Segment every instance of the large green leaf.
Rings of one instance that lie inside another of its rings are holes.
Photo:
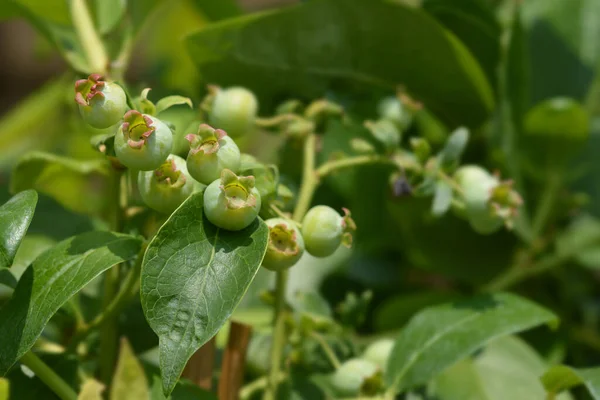
[[[544,386],[549,393],[556,394],[580,385],[584,385],[593,399],[600,400],[600,368],[577,369],[563,365],[559,365],[551,368],[541,377],[542,382]]]
[[[205,16],[214,21],[241,15],[242,11],[236,0],[221,0],[217,1],[211,0],[193,0],[193,3]]]
[[[232,232],[217,228],[203,217],[203,195],[199,193],[192,196],[177,209],[159,231],[148,247],[143,263],[141,281],[141,300],[147,320],[159,337],[160,363],[164,390],[167,395],[172,391],[189,358],[206,342],[213,337],[230,316],[246,291],[259,268],[265,253],[268,239],[268,229],[262,220],[258,219],[242,231]]]
[[[101,273],[114,265],[133,258],[139,250],[141,244],[139,239],[132,236],[100,231],[82,234],[65,240],[40,255],[21,277],[11,299],[0,311],[0,375],[4,375],[17,360],[30,349],[42,332],[46,324],[62,305],[88,283]]]
[[[20,244],[27,231],[33,217],[38,197],[36,192],[32,190],[28,190],[16,195],[0,207],[0,269],[11,266]]]
[[[322,96],[329,90],[345,84],[357,89],[379,87],[393,89],[402,84],[429,108],[452,124],[478,125],[486,119],[493,105],[492,91],[479,65],[461,42],[421,10],[398,4],[364,0],[316,0],[277,11],[251,15],[212,25],[188,38],[188,47],[205,80],[222,85],[243,84],[258,93],[263,105],[270,106],[272,102],[290,95],[308,97]]]
[[[106,210],[113,197],[106,194],[110,192],[111,177],[108,165],[104,160],[97,160],[81,161],[41,152],[31,152],[22,157],[14,168],[11,180],[11,192],[18,192],[28,189],[34,189],[53,198],[66,208],[81,214],[96,215]]]
[[[490,5],[482,0],[425,0],[422,7],[457,36],[467,47],[479,62],[483,69],[489,82],[493,82],[494,87],[497,79],[497,69],[500,59],[500,40],[501,30]]]
[[[438,400],[524,400],[543,399],[545,395],[545,390],[539,379],[540,375],[546,370],[547,366],[543,359],[527,343],[515,336],[507,336],[493,340],[478,354],[472,358],[461,361],[446,370],[435,379],[432,386]],[[561,395],[555,400],[565,400],[570,399],[570,395]]]
[[[411,319],[397,339],[388,363],[386,374],[386,380],[396,391],[400,392],[425,383],[451,365],[469,355],[494,338],[528,329],[546,323],[557,324],[557,317],[549,311],[523,298],[507,293],[485,295],[466,301],[462,301],[434,307],[424,310]]]

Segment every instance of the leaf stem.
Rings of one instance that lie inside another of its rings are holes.
[[[491,282],[483,287],[483,291],[488,292],[494,292],[503,290],[513,286],[528,278],[542,274],[556,267],[566,261],[572,255],[550,255],[540,260],[533,265],[528,267],[521,264],[516,264]]]
[[[374,164],[386,164],[395,165],[394,161],[387,157],[379,155],[361,155],[337,160],[329,161],[321,165],[316,171],[317,178],[321,179],[334,172],[339,170],[361,165]]]
[[[256,392],[267,387],[269,383],[269,380],[267,376],[263,376],[247,384],[241,388],[239,398],[242,400],[247,400],[251,398],[255,392]],[[277,378],[279,382],[285,379],[286,375],[282,372]]]
[[[317,341],[325,353],[327,357],[335,369],[340,368],[341,364],[338,358],[335,353],[324,338],[323,336],[318,333],[313,331],[310,334],[311,337]]]
[[[534,217],[532,227],[533,238],[538,238],[543,232],[548,222],[555,204],[562,182],[562,178],[559,174],[554,174],[549,176],[545,187],[537,207]]]
[[[36,355],[32,351],[28,351],[20,360],[21,363],[26,366],[59,397],[63,400],[77,400],[77,395],[75,391],[57,374],[45,363]]]
[[[71,17],[80,42],[87,59],[88,65],[92,73],[106,74],[109,61],[104,45],[96,29],[85,0],[71,0],[70,5]]]
[[[299,198],[293,214],[293,219],[298,222],[300,222],[308,210],[312,201],[313,196],[319,182],[317,174],[315,170],[315,159],[316,139],[316,135],[313,133],[307,136],[304,145],[304,164],[302,180],[302,184],[300,189]]]

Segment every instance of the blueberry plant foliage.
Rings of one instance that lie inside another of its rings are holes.
[[[0,399],[126,400],[157,399],[466,399],[600,399],[598,297],[600,254],[597,141],[600,51],[597,45],[600,10],[595,2],[559,3],[476,0],[381,1],[377,0],[315,0],[246,15],[236,1],[6,0],[0,7],[0,19],[24,17],[60,54],[70,69],[17,105],[0,120],[0,167],[11,166],[9,190],[0,212]],[[236,332],[240,325],[253,332],[247,344]]]

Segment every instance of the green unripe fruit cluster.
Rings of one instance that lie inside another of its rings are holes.
[[[385,98],[378,103],[378,112],[381,119],[388,120],[394,124],[402,131],[406,130],[412,121],[412,113],[402,103],[396,96]]]
[[[334,253],[343,242],[349,246],[351,243],[351,236],[350,232],[356,228],[354,222],[351,218],[348,210],[344,209],[346,215],[342,216],[332,208],[324,205],[320,205],[312,208],[308,211],[302,222],[302,232],[307,252],[316,257],[326,257]]]
[[[233,137],[238,137],[252,130],[258,113],[258,101],[252,92],[242,87],[233,87],[225,89],[217,89],[211,108],[209,115],[209,121],[211,125],[224,130]]]
[[[102,129],[107,128],[118,123],[121,119],[127,108],[127,101],[125,92],[118,84],[104,81],[102,80],[102,76],[98,74],[92,74],[86,79],[78,80],[75,84],[75,100],[78,104],[79,111],[85,121],[94,128]]]
[[[266,253],[262,263],[262,266],[272,271],[281,271],[289,268],[298,262],[304,252],[304,242],[300,232],[293,222],[282,218],[272,218],[265,221],[269,229],[269,241]]]
[[[138,176],[138,188],[143,201],[151,208],[162,213],[171,213],[194,192],[202,190],[203,185],[194,180],[188,173],[185,160],[178,156],[170,154],[166,161],[157,169],[153,171],[141,171]]]
[[[191,175],[200,182],[207,185],[219,178],[221,173],[224,169],[228,169],[235,173],[239,172],[240,164],[240,153],[239,149],[235,143],[227,134],[224,130],[219,129],[215,129],[206,124],[200,124],[197,134],[190,134],[185,137],[190,143],[190,150],[187,159],[187,167]]]
[[[457,170],[454,176],[455,180],[462,190],[463,199],[465,203],[465,215],[470,224],[475,231],[482,234],[491,234],[501,228],[504,222],[502,218],[495,213],[490,203],[492,192],[500,183],[498,179],[486,170],[476,165],[469,165],[461,167]]]
[[[129,168],[144,171],[156,170],[168,157],[172,149],[173,137],[171,130],[165,123],[155,117],[138,112],[134,110],[130,110],[123,116],[124,122],[119,128],[115,136],[115,152],[120,162]]]
[[[204,193],[204,212],[208,220],[215,225],[226,230],[235,231],[241,230],[247,227],[257,218],[261,205],[261,198],[259,193],[255,186],[255,180],[253,176],[239,177],[229,170],[226,169],[221,172],[221,178],[214,181],[207,187]]]
[[[332,377],[331,383],[338,395],[345,397],[354,397],[359,395],[363,390],[364,386],[368,379],[372,378],[381,371],[378,366],[370,361],[356,358],[345,361],[336,371]]]

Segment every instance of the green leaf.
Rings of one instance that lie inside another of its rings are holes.
[[[557,255],[566,259],[572,256],[582,265],[589,268],[596,269],[600,268],[600,221],[589,215],[583,214],[576,219],[557,237],[555,246]]]
[[[471,52],[479,62],[489,82],[492,82],[494,87],[497,79],[497,69],[500,59],[500,42],[501,28],[495,17],[491,7],[482,0],[424,0],[422,7],[459,38]]]
[[[544,386],[549,393],[556,394],[580,385],[584,385],[593,399],[600,400],[600,368],[577,369],[563,365],[559,365],[551,368],[541,377],[542,382]]]
[[[111,181],[108,165],[104,160],[94,160],[82,161],[40,152],[31,152],[22,157],[14,168],[10,184],[11,192],[18,192],[29,189],[34,189],[53,198],[66,208],[81,214],[96,215],[106,210],[113,198],[106,194],[110,193]]]
[[[448,139],[444,147],[440,152],[438,156],[439,158],[439,164],[444,168],[451,168],[457,165],[468,143],[469,137],[469,132],[466,128],[462,127],[455,130]]]
[[[8,268],[0,268],[0,284],[7,286],[14,289],[15,288],[17,284],[17,280],[15,277]]]
[[[472,358],[461,361],[446,370],[433,381],[432,387],[436,399],[443,400],[522,400],[545,399],[545,390],[539,378],[547,368],[546,362],[523,340],[514,336],[507,336],[493,340],[482,351]],[[564,395],[555,400],[568,400],[571,396]]]
[[[523,123],[524,116],[530,104],[530,66],[529,51],[526,34],[522,22],[520,7],[515,7],[515,11],[512,17],[512,25],[510,29],[510,38],[507,55],[506,66],[506,95],[509,101],[510,111],[514,128],[517,132],[521,132]]]
[[[229,18],[241,15],[243,13],[237,2],[234,0],[221,0],[217,1],[211,0],[193,0],[193,4],[208,18],[213,21]]]
[[[153,375],[153,381],[150,400],[218,400],[216,395],[213,393],[202,389],[196,385],[186,380],[180,380],[176,385],[171,395],[167,397],[163,394],[162,386],[160,377]]]
[[[466,301],[462,301],[434,307],[425,310],[413,317],[398,337],[388,363],[386,378],[389,385],[400,392],[425,383],[449,366],[466,357],[494,338],[528,329],[546,323],[557,324],[557,317],[549,311],[523,298],[507,293],[485,295]]]
[[[160,99],[156,104],[156,114],[157,114],[173,106],[187,104],[191,109],[193,106],[191,99],[187,97],[176,95],[168,96]]]
[[[349,0],[342,2],[331,0],[320,0],[215,24],[191,36],[187,40],[191,56],[205,80],[222,85],[243,85],[255,91],[261,99],[261,106],[271,107],[273,99],[291,95],[312,98],[322,96],[330,90],[348,84],[358,90],[375,87],[393,89],[401,83],[431,110],[454,125],[461,123],[471,126],[477,126],[486,119],[494,103],[492,91],[480,67],[463,44],[420,9],[379,1]]]
[[[83,287],[101,273],[116,264],[132,259],[138,252],[141,244],[139,239],[132,236],[100,231],[93,231],[64,240],[38,257],[22,276],[10,300],[0,310],[0,374],[4,375],[13,364],[32,347],[49,320],[58,310],[65,303]]]
[[[125,14],[127,7],[128,0],[95,0],[95,6],[97,25],[98,30],[103,35],[112,31],[122,19]]]
[[[203,196],[200,192],[190,197],[175,211],[161,228],[147,249],[142,267],[141,284],[141,299],[145,315],[151,327],[159,337],[161,372],[165,394],[171,393],[189,358],[220,329],[230,316],[246,291],[259,268],[265,253],[268,239],[268,229],[262,220],[258,219],[242,231],[232,232],[217,228],[203,217]]]
[[[127,340],[124,337],[121,342],[121,346],[119,358],[112,382],[110,400],[148,400],[150,396],[148,388],[148,384],[143,367],[140,363]]]
[[[33,217],[38,198],[37,193],[31,189],[13,196],[10,200],[0,207],[0,268],[10,267],[12,263],[22,240],[25,235]]]
[[[9,381],[3,378],[0,378],[0,400],[9,400],[9,387],[10,389]]]
[[[0,118],[0,147],[2,151],[0,155],[0,168],[5,168],[13,165],[20,155],[34,147],[39,149],[52,145],[59,135],[64,135],[64,126],[61,122],[64,118],[63,107],[65,96],[72,83],[63,78],[59,78],[48,83],[18,103]]]
[[[453,194],[452,187],[446,182],[440,179],[436,184],[435,192],[432,205],[432,214],[435,216],[440,216],[446,213],[450,208],[452,204]]]
[[[87,378],[83,383],[79,394],[77,400],[103,400],[102,393],[105,388],[103,384],[92,378]]]

